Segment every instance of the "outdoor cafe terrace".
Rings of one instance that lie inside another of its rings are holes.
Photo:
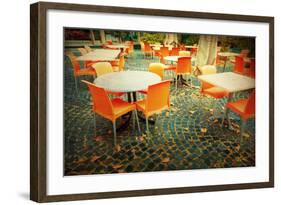
[[[216,59],[212,65],[198,66],[198,55],[200,43],[196,45],[183,45],[178,49],[173,49],[174,46],[164,46],[142,43],[138,47],[132,43],[107,42],[103,47],[93,47],[65,48],[64,69],[64,175],[98,174],[178,170],[255,166],[255,120],[253,110],[249,106],[253,97],[255,85],[253,66],[253,58],[249,58],[245,55],[230,50],[226,52],[219,51],[213,54]],[[112,106],[126,107],[129,111],[115,118],[102,113],[109,102],[113,102]],[[100,105],[95,114],[93,107],[93,102]],[[94,101],[94,96],[100,96],[99,103]],[[164,105],[159,110],[158,102]],[[246,113],[247,102],[249,109]],[[156,107],[157,111],[151,111]],[[150,104],[145,101],[151,100]]]

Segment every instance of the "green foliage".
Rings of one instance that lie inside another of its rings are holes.
[[[190,35],[192,34],[182,34],[181,39],[181,43],[188,45],[191,45],[198,44],[199,40],[199,35],[194,34]]]
[[[250,51],[249,54],[250,57],[254,57],[255,55],[255,38],[253,37],[241,37],[223,36],[219,36],[218,40],[219,42],[219,46],[223,47],[222,48],[221,51],[226,51],[235,50],[239,52],[244,49],[248,49]]]
[[[158,43],[163,44],[166,36],[164,33],[152,33],[144,32],[143,34],[142,32],[141,40],[148,43],[153,44]]]

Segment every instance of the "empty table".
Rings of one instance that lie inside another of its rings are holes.
[[[152,85],[161,82],[161,78],[157,74],[145,71],[122,71],[120,72],[116,72],[105,74],[96,78],[94,82],[97,86],[102,87],[106,90],[108,91],[115,92],[126,92],[128,95],[128,100],[131,101],[131,100],[136,101],[136,92],[138,91],[147,89],[149,85]],[[127,119],[118,129],[119,130],[126,128],[129,124],[131,113]],[[133,95],[133,99],[131,99],[131,92]],[[155,122],[150,120],[150,124]]]
[[[84,55],[78,57],[77,60],[82,61],[111,61],[116,59],[120,53],[120,50],[102,49],[96,49]]]
[[[240,91],[249,90],[255,88],[255,79],[242,75],[232,72],[227,72],[223,73],[220,73],[208,75],[204,75],[198,76],[198,79],[202,81],[224,89],[230,93],[238,92]]]
[[[115,92],[128,92],[126,93],[135,92],[141,90],[147,89],[149,85],[151,85],[160,82],[161,80],[160,76],[156,74],[150,72],[144,71],[124,71],[120,72],[114,72],[105,74],[95,79],[94,83],[99,86],[104,88],[105,90]]]
[[[198,79],[209,84],[222,88],[229,92],[228,102],[232,101],[232,99],[233,93],[243,91],[250,90],[255,88],[255,79],[242,75],[232,72],[226,72],[224,73],[220,73],[208,75],[204,75],[198,76]],[[229,123],[229,117],[227,120],[228,120]]]

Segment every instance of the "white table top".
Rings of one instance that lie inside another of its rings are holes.
[[[226,90],[231,93],[236,92],[247,90],[255,88],[255,79],[242,75],[232,72],[227,72],[223,73],[220,73],[208,75],[204,75],[198,76],[198,79],[202,81],[222,88]]]
[[[116,72],[105,74],[97,78],[96,78],[94,82],[97,86],[102,87],[106,90],[114,92],[133,92],[141,90],[147,89],[149,85],[155,84],[159,82],[161,82],[161,77],[156,74],[151,72],[145,71],[122,71],[120,72]]]
[[[165,58],[164,56],[164,60],[176,62],[178,61],[178,58],[182,57],[186,57],[184,56],[166,56]],[[191,60],[193,62],[197,59],[194,57],[192,57]]]
[[[106,47],[111,48],[119,48],[117,49],[124,48],[128,48],[128,46],[123,44],[115,44],[111,45],[106,45]]]
[[[198,48],[198,46],[188,45],[186,46],[184,47],[186,48]]]
[[[159,47],[153,47],[153,50],[158,51],[160,51],[160,48],[163,46]],[[169,51],[171,51],[173,47],[171,47],[167,46]]]
[[[224,57],[238,56],[241,55],[239,53],[229,52],[218,52],[218,55]]]
[[[84,55],[78,57],[77,60],[82,61],[111,61],[117,58],[120,52],[120,50],[101,49],[100,49],[96,49]]]

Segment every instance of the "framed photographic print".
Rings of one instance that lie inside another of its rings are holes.
[[[43,202],[168,194],[274,187],[274,18],[270,17],[134,8],[40,2],[31,5],[30,26],[31,36],[30,67],[31,85],[31,111],[30,194],[31,200]]]

